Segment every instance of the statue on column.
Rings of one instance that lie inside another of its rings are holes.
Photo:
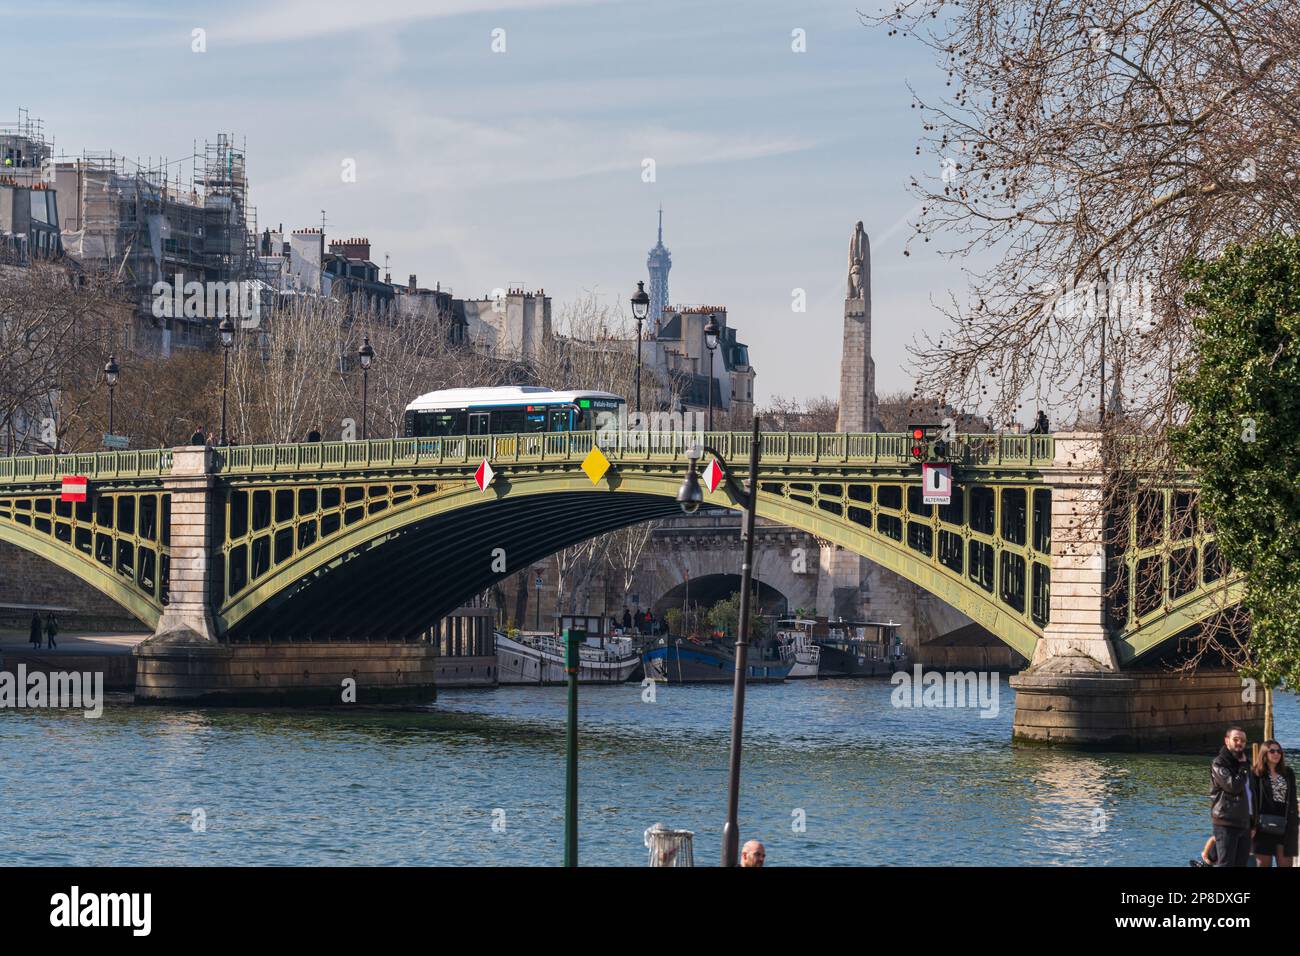
[[[850,240],[848,262],[848,278],[847,299],[859,299],[864,297],[864,277],[867,271],[867,258],[869,254],[868,240],[862,221],[858,221]]]

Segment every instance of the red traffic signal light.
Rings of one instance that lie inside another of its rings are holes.
[[[918,460],[928,460],[945,457],[947,453],[947,443],[942,439],[943,425],[913,425],[910,429],[910,435],[912,440],[911,453],[912,458]]]

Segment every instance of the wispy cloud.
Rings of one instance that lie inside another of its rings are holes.
[[[375,0],[359,5],[351,0],[281,0],[272,4],[260,5],[254,10],[227,17],[213,25],[209,35],[215,40],[232,45],[296,42],[337,34],[384,28],[388,29],[417,22],[498,11],[535,10],[602,3],[606,0]]]
[[[749,133],[696,131],[655,124],[619,127],[607,121],[578,121],[555,118],[514,118],[494,123],[420,115],[416,112],[389,112],[386,108],[378,119],[391,139],[392,155],[379,160],[394,172],[419,178],[434,188],[464,189],[583,178],[621,171],[634,178],[641,176],[644,160],[653,160],[658,176],[670,168],[745,161],[810,149],[812,143],[792,137],[772,137]]]

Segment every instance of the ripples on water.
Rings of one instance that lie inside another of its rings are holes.
[[[0,863],[45,865],[346,864],[556,864],[562,857],[565,690],[557,687],[445,692],[429,712],[267,712],[152,708],[111,701],[98,721],[58,712],[0,711]],[[891,708],[888,681],[797,681],[748,689],[741,811],[741,834],[765,840],[770,865],[881,864],[904,865],[1186,865],[1207,837],[1209,757],[1067,753],[1010,745],[1014,695],[1002,681],[999,714],[988,720],[976,710]],[[581,687],[580,858],[584,864],[644,865],[643,830],[657,821],[694,830],[696,864],[716,864],[724,815],[730,686],[658,687],[656,703],[642,703],[640,686]],[[1300,709],[1292,695],[1277,695],[1277,730],[1284,743],[1297,739]],[[204,811],[207,832],[193,833],[194,810]],[[492,829],[497,809],[504,810],[504,832]],[[806,819],[806,832],[793,832],[798,810]]]

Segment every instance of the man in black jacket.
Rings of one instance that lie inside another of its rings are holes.
[[[1240,727],[1232,727],[1225,733],[1224,746],[1212,762],[1211,771],[1211,814],[1217,854],[1216,866],[1229,867],[1245,867],[1248,863],[1255,809],[1251,806],[1250,767],[1246,749],[1247,740],[1245,732]]]

